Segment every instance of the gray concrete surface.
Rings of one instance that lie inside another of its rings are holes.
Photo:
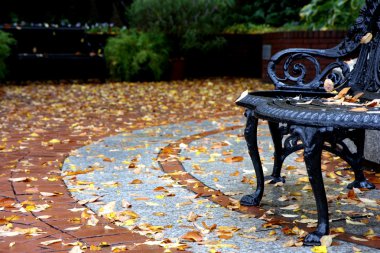
[[[228,226],[240,229],[229,239],[221,240],[215,232],[204,235],[203,243],[189,243],[192,252],[210,252],[213,248],[219,252],[310,252],[311,247],[284,248],[283,244],[292,239],[296,240],[295,236],[285,236],[280,229],[269,230],[262,228],[263,220],[231,211],[205,199],[194,199],[195,194],[180,186],[158,168],[156,159],[159,149],[183,137],[227,126],[244,123],[244,118],[224,118],[217,122],[187,122],[180,124],[149,128],[113,136],[75,151],[64,163],[62,173],[94,167],[94,172],[77,175],[75,179],[66,178],[65,182],[75,198],[79,200],[89,199],[95,196],[101,196],[100,201],[86,205],[96,213],[106,203],[116,201],[116,210],[124,210],[121,201],[125,200],[132,204],[131,209],[141,217],[133,224],[125,225],[130,228],[137,224],[147,223],[166,227],[161,233],[153,235],[154,239],[170,238],[175,242],[183,235],[201,225],[202,221],[209,225]],[[236,130],[208,136],[192,143],[181,151],[181,156],[188,157],[183,163],[186,170],[210,187],[226,192],[238,200],[244,193],[252,192],[252,185],[241,183],[243,177],[253,178],[254,174],[252,166],[246,151],[245,141],[240,136],[243,128]],[[303,164],[295,161],[297,155],[292,155],[286,162],[286,166],[294,166],[295,170],[283,170],[288,182],[283,187],[268,186],[263,201],[263,207],[278,214],[297,214],[301,220],[302,215],[312,218],[316,215],[307,212],[315,209],[314,201],[309,190],[302,190],[306,184],[293,185],[299,178],[306,176]],[[264,124],[260,129],[260,140],[266,173],[270,173],[271,167],[272,148],[267,128]],[[353,252],[353,246],[365,252],[375,252],[377,250],[339,240],[339,245],[328,248],[330,252]],[[281,202],[277,198],[294,191],[301,192],[303,196],[296,200]],[[244,161],[235,163],[224,163],[223,150],[234,156],[242,156]],[[327,182],[327,187],[334,190],[330,193],[334,195],[338,191],[345,192],[345,186]],[[298,203],[302,206],[300,212],[280,209],[280,207]],[[93,187],[78,191],[78,180],[93,183]],[[174,196],[168,197],[156,191],[156,187],[164,187]],[[252,238],[266,238],[272,236],[278,237],[274,242],[260,242]],[[191,211],[200,216],[195,222],[190,222],[186,219]],[[227,142],[226,146],[215,148],[215,143]],[[363,226],[354,226],[352,230],[363,232]],[[206,152],[196,152],[199,146],[205,146]],[[132,160],[136,160],[134,169],[128,168]],[[136,179],[141,180],[142,184],[129,184]],[[256,227],[256,232],[247,232],[252,227]],[[366,207],[359,207],[358,212],[363,212]],[[380,195],[371,192],[376,198]],[[332,210],[333,217],[338,217]],[[202,169],[195,170],[199,165]]]

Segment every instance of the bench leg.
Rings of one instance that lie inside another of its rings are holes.
[[[321,158],[322,150],[324,139],[323,133],[325,129],[321,129],[312,127],[295,126],[294,130],[300,137],[304,145],[304,158],[310,183],[312,188],[316,203],[318,215],[318,225],[316,231],[313,232],[307,235],[304,240],[304,245],[311,246],[316,245],[320,245],[320,239],[323,235],[327,235],[329,232],[329,225],[328,208],[326,195],[323,180],[321,168]]]
[[[361,163],[364,155],[365,135],[365,130],[361,129],[355,131],[355,136],[350,139],[355,143],[357,151],[356,154],[353,154],[353,159],[351,159],[351,166],[355,176],[355,180],[347,186],[348,189],[357,188],[375,189],[375,185],[367,181],[367,180],[364,175],[363,169]]]
[[[279,127],[279,123],[271,122],[269,120],[268,124],[273,142],[275,151],[274,154],[274,162],[272,174],[273,175],[265,177],[265,180],[271,180],[270,184],[274,184],[278,182],[282,182],[285,183],[285,178],[281,176],[281,169],[285,158],[284,156],[284,152],[282,142],[282,135]]]
[[[263,195],[264,187],[264,178],[262,166],[258,149],[257,142],[257,132],[258,120],[253,114],[252,110],[247,110],[246,113],[247,120],[246,127],[244,133],[248,148],[249,153],[255,170],[257,182],[257,186],[256,191],[252,194],[246,195],[241,198],[240,204],[246,206],[258,206],[260,203]]]

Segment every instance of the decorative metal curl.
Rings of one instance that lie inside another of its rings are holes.
[[[275,85],[277,89],[304,90],[317,90],[323,91],[323,83],[326,78],[332,79],[336,87],[341,86],[347,79],[349,72],[349,66],[343,61],[339,59],[329,64],[322,70],[319,60],[314,56],[320,56],[323,58],[329,58],[327,54],[323,50],[301,49],[282,50],[278,56],[272,58],[268,65],[268,73]],[[306,60],[312,64],[311,68],[314,68],[314,74],[311,81],[305,82],[305,77],[307,77],[307,67],[302,63],[294,63],[300,60]],[[276,63],[280,62],[284,58],[286,57],[283,68],[283,78],[279,77],[276,72]],[[337,69],[341,71],[333,71]]]

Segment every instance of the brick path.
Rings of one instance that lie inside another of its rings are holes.
[[[59,175],[62,163],[71,151],[97,140],[117,133],[146,127],[214,116],[230,115],[242,111],[234,109],[224,111],[220,108],[209,109],[210,114],[201,114],[199,110],[194,110],[187,102],[202,106],[205,98],[199,94],[214,94],[214,98],[208,95],[212,100],[218,97],[224,101],[227,95],[231,96],[231,91],[237,92],[229,100],[232,104],[234,99],[243,88],[252,88],[258,81],[246,79],[244,83],[239,79],[206,81],[198,83],[140,84],[104,84],[89,88],[84,85],[33,84],[21,87],[17,86],[5,86],[0,93],[2,96],[0,116],[3,123],[1,127],[0,162],[0,213],[3,225],[8,224],[5,219],[14,215],[18,216],[9,224],[22,229],[37,228],[44,232],[37,236],[20,235],[0,238],[0,252],[67,252],[74,246],[57,243],[46,246],[39,243],[59,238],[66,244],[78,241],[89,246],[97,246],[104,242],[114,245],[122,244],[127,246],[130,252],[164,252],[159,246],[142,245],[134,248],[135,243],[144,242],[147,238],[107,223],[104,219],[97,217],[101,221],[95,226],[86,226],[85,230],[68,231],[64,228],[84,225],[86,221],[80,218],[80,213],[71,212],[67,209],[81,207],[71,197]],[[19,213],[20,206],[27,208],[46,204],[50,206],[44,211]],[[195,89],[194,96],[180,101],[181,91]],[[52,197],[41,196],[40,192],[56,192],[60,195]],[[104,230],[106,224],[114,228],[113,230]],[[46,220],[36,217],[50,215]],[[102,251],[109,252],[110,248],[106,247]],[[219,85],[227,85],[222,90]],[[24,182],[17,181],[24,177]],[[127,89],[132,95],[126,94]],[[159,109],[165,104],[164,110]],[[168,97],[168,91],[173,94]],[[166,108],[172,109],[169,113]],[[144,106],[149,106],[148,111]],[[157,94],[153,94],[154,89]]]

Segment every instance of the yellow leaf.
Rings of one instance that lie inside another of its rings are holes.
[[[346,230],[342,227],[336,227],[338,228],[333,228],[332,227],[331,232],[340,233],[344,233],[345,231]]]
[[[311,251],[315,253],[327,253],[327,247],[325,246],[315,246],[311,248]]]
[[[365,238],[366,237],[370,236],[374,236],[375,234],[374,230],[373,229],[369,229],[366,233],[364,233]]]
[[[124,223],[123,221],[123,225],[128,226],[134,225],[136,222],[136,220],[134,219],[130,219],[126,220]]]
[[[61,141],[57,139],[52,139],[47,142],[52,145],[55,144],[61,143]]]
[[[326,177],[334,179],[338,178],[337,177],[337,175],[333,172],[328,172],[330,173],[326,173]]]
[[[101,251],[102,249],[100,246],[90,245],[90,251]]]
[[[298,183],[302,183],[300,182],[305,183],[309,182],[309,178],[307,177],[302,177],[298,179],[297,182]]]

